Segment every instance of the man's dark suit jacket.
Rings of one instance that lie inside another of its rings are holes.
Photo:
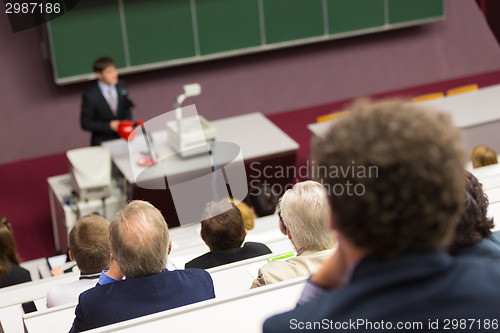
[[[199,268],[206,269],[230,263],[263,255],[272,253],[270,249],[265,245],[261,243],[251,242],[247,242],[240,248],[228,250],[212,251],[194,259],[185,264],[185,268]]]
[[[196,269],[186,270],[166,271],[162,273],[146,277],[128,279],[94,287],[80,294],[79,301],[75,311],[75,318],[71,332],[78,332],[95,328],[182,306],[216,297],[212,280],[207,271]]]
[[[132,116],[131,111],[133,104],[128,97],[127,89],[123,81],[119,81],[116,86],[118,97],[118,106],[116,116],[112,112],[110,107],[102,93],[97,83],[83,94],[80,119],[82,129],[92,131],[91,145],[100,145],[101,142],[118,138],[117,133],[110,129],[109,123],[113,120],[131,120]]]
[[[343,288],[337,291],[328,291],[307,303],[297,306],[294,310],[269,318],[264,324],[264,333],[276,332],[300,331],[322,332],[332,327],[333,331],[368,332],[395,331],[432,332],[462,331],[453,325],[452,319],[465,320],[466,332],[478,332],[489,319],[489,325],[500,320],[499,310],[500,298],[500,267],[491,260],[472,256],[452,257],[446,253],[438,251],[427,253],[415,254],[392,260],[384,261],[367,258],[363,259],[354,270],[350,282]],[[422,323],[422,328],[404,329],[397,329],[398,323]],[[385,330],[379,324],[385,321]]]
[[[474,245],[461,248],[456,255],[474,255],[479,256],[485,258],[496,259],[496,260],[500,259],[500,231],[495,231],[490,237],[482,239],[480,242]]]
[[[16,264],[12,264],[9,272],[4,274],[0,280],[0,288],[14,285],[26,282],[30,282],[31,280],[30,272]]]

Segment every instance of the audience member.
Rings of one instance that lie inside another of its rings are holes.
[[[80,294],[79,303],[75,311],[75,318],[71,332],[78,332],[150,314],[209,299],[215,297],[212,279],[206,271],[193,269],[185,270],[166,271],[167,255],[171,247],[167,225],[160,211],[150,204],[143,201],[132,201],[122,210],[115,215],[109,227],[111,260],[115,261],[121,273],[126,279],[103,285],[99,285]]]
[[[68,239],[70,249],[69,254],[70,259],[76,261],[77,266],[80,271],[80,276],[79,280],[71,283],[53,286],[49,291],[47,295],[47,307],[51,307],[68,303],[77,302],[80,293],[95,286],[99,278],[101,272],[109,268],[110,264],[109,229],[109,222],[103,217],[96,215],[88,215],[79,219],[75,224],[71,230]]]
[[[450,242],[463,205],[465,187],[463,174],[464,152],[459,130],[453,127],[450,117],[433,110],[425,110],[410,103],[396,103],[377,107],[365,102],[358,102],[351,109],[351,113],[331,127],[317,148],[316,163],[328,172],[319,176],[330,189],[329,198],[332,214],[331,225],[337,232],[338,247],[334,253],[307,282],[299,301],[300,306],[289,312],[272,317],[264,323],[264,332],[282,332],[306,326],[309,331],[320,331],[326,327],[333,330],[348,329],[355,331],[444,331],[447,327],[455,329],[452,320],[462,323],[471,319],[468,330],[477,331],[484,329],[483,322],[494,323],[498,318],[500,267],[490,264],[491,260],[468,256],[451,256],[445,250]]]
[[[204,212],[204,218],[201,223],[201,237],[211,251],[189,261],[185,265],[186,268],[199,268],[206,269],[230,263],[271,253],[271,250],[264,244],[253,242],[247,242],[242,246],[247,233],[241,214],[237,207],[233,204],[225,200],[218,202],[212,202],[207,205]]]
[[[500,232],[492,232],[494,225],[493,218],[487,218],[487,212],[489,203],[487,195],[482,191],[482,186],[474,175],[466,171],[466,180],[465,203],[464,209],[456,227],[452,242],[448,247],[448,251],[453,254],[460,255],[477,255],[496,259],[500,259]]]
[[[498,163],[498,161],[496,152],[492,149],[486,146],[477,146],[472,150],[471,155],[471,159],[473,167],[473,168],[477,168]]]
[[[251,208],[254,212],[256,217],[261,217],[271,215],[275,213],[277,203],[279,198],[277,194],[273,192],[272,187],[267,183],[259,183],[251,186],[249,193],[246,200]]]
[[[20,266],[20,259],[18,253],[17,253],[11,225],[9,220],[5,215],[0,215],[0,288],[31,281],[30,272]]]
[[[292,189],[286,190],[278,205],[278,211],[280,227],[283,233],[287,235],[297,252],[296,256],[285,261],[279,260],[273,261],[260,268],[258,276],[252,283],[252,288],[310,274],[316,272],[323,262],[331,256],[334,242],[327,226],[329,221],[330,211],[326,192],[322,185],[314,181],[307,181],[293,185]]]
[[[253,211],[251,209],[244,201],[240,202],[236,205],[241,214],[244,224],[246,230],[252,230],[254,227],[255,219],[255,215]],[[229,201],[234,204],[236,204],[235,203],[234,199],[230,199]]]

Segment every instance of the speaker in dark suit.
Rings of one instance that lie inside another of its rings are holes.
[[[127,89],[124,82],[118,80],[118,74],[113,60],[109,58],[99,58],[94,63],[93,67],[98,79],[97,83],[84,93],[82,100],[80,121],[82,129],[92,132],[91,145],[100,145],[101,142],[118,138],[117,131],[118,125],[121,120],[131,120],[132,116],[131,109],[134,105],[129,98]]]

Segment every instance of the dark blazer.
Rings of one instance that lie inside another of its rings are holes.
[[[474,255],[479,256],[485,258],[496,259],[500,259],[500,230],[492,233],[490,237],[482,239],[480,242],[474,245],[460,248],[456,255]]]
[[[79,301],[75,311],[75,318],[71,332],[79,332],[127,320],[205,300],[215,297],[212,279],[206,271],[197,269],[169,271],[146,277],[128,279],[94,287],[80,294]]]
[[[329,291],[289,312],[271,317],[264,324],[264,333],[296,331],[301,327],[306,331],[324,332],[332,326],[334,331],[367,332],[395,331],[432,332],[461,331],[453,326],[452,319],[467,320],[467,332],[476,332],[487,321],[499,320],[500,289],[498,285],[500,280],[500,267],[492,264],[491,260],[471,256],[453,257],[440,251],[409,255],[393,260],[384,261],[367,258],[363,259],[354,270],[350,282],[343,288],[337,291]],[[422,323],[421,329],[414,326],[413,330],[397,329],[398,323]],[[379,325],[383,320],[385,324],[385,330]],[[392,330],[387,327],[392,324]]]
[[[246,242],[243,247],[229,250],[213,251],[207,253],[192,260],[185,264],[185,268],[199,268],[206,269],[230,263],[263,255],[272,253],[270,249],[265,245],[261,243],[251,242]]]
[[[91,145],[100,145],[101,142],[118,138],[117,133],[110,129],[109,124],[112,120],[132,120],[131,108],[134,106],[128,97],[127,89],[123,81],[119,81],[116,86],[118,97],[118,102],[117,115],[115,116],[97,84],[97,83],[84,93],[82,100],[80,120],[82,129],[92,132]]]
[[[12,264],[11,266],[11,270],[7,273],[3,275],[0,281],[0,288],[14,285],[26,282],[30,282],[31,280],[30,272],[16,264]]]

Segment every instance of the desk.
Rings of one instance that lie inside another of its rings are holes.
[[[247,333],[262,332],[262,326],[265,320],[273,315],[291,310],[295,307],[308,276],[293,279],[273,284],[246,291],[232,297],[220,299],[213,299],[133,319],[91,330],[95,333],[125,332],[129,333],[140,332],[166,332],[170,327],[173,332],[231,332]],[[28,329],[29,333],[36,332]]]
[[[212,299],[125,321],[94,329],[88,332],[170,332],[261,332],[263,321],[272,315],[294,309],[302,291],[304,284],[308,277],[305,276],[241,292],[231,297]],[[23,319],[26,333],[66,333],[72,325],[76,303],[60,306],[24,315]]]
[[[68,236],[70,231],[78,219],[83,216],[89,214],[96,213],[104,217],[110,221],[114,214],[120,210],[125,204],[123,197],[121,188],[113,182],[110,196],[103,200],[96,199],[79,201],[77,197],[73,195],[74,190],[69,173],[47,178],[49,189],[49,195],[54,236],[55,246],[56,250],[62,253],[66,253],[68,249]],[[73,203],[67,204],[68,198]]]
[[[419,105],[432,107],[437,110],[442,110],[448,112],[452,117],[454,124],[461,129],[465,129],[487,124],[493,122],[500,121],[500,114],[499,110],[500,104],[500,84],[465,93],[448,96],[443,98],[419,102]]]
[[[78,303],[71,303],[23,315],[22,320],[24,324],[24,332],[33,333],[66,333],[71,329],[75,316],[75,309]]]
[[[258,183],[265,182],[273,185],[276,193],[282,193],[287,186],[293,185],[293,173],[271,174],[264,172],[270,168],[283,167],[294,167],[297,152],[299,145],[273,123],[260,113],[252,113],[210,122],[217,130],[217,142],[224,142],[233,144],[238,147],[245,167],[247,184],[250,188]],[[170,189],[147,189],[137,185],[138,175],[142,175],[141,181],[152,181],[165,178],[165,184],[172,184],[172,178],[177,183],[191,179],[195,175],[210,166],[208,155],[191,157],[187,159],[182,159],[173,152],[168,145],[166,129],[157,131],[152,133],[152,138],[160,160],[165,161],[168,166],[168,175],[161,169],[144,174],[146,168],[139,166],[134,161],[142,155],[138,152],[145,150],[145,144],[141,147],[142,142],[138,142],[135,151],[130,150],[127,142],[121,139],[104,142],[102,145],[110,149],[114,165],[127,181],[129,183],[128,198],[147,200],[161,210],[170,227],[180,225]]]
[[[447,112],[451,115],[454,125],[461,129],[466,145],[470,149],[478,145],[485,145],[489,146],[495,150],[500,152],[500,85],[494,85],[474,91],[455,95],[448,96],[438,99],[418,102],[419,105]],[[318,137],[322,136],[332,123],[332,122],[309,124],[308,129],[313,133],[312,144],[314,145]]]
[[[61,284],[70,283],[79,279],[79,273],[69,273],[63,275],[24,283],[11,286],[0,289],[0,332],[9,333],[19,333],[24,332],[23,327],[23,322],[22,317],[24,314],[22,303],[33,301],[38,311],[47,309],[46,302],[46,296],[51,287]]]

